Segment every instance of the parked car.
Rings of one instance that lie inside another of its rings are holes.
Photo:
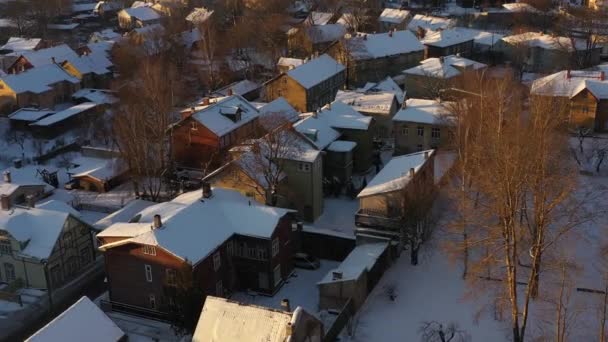
[[[315,257],[305,253],[296,253],[293,258],[295,268],[296,267],[297,267],[305,269],[312,269],[310,270],[318,269],[320,266],[320,261],[316,258]]]

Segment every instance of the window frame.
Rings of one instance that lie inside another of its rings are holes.
[[[0,255],[12,255],[12,244],[10,239],[0,239]]]
[[[431,138],[436,139],[440,139],[441,137],[441,132],[440,128],[436,127],[432,127],[431,130]]]
[[[6,282],[9,282],[16,281],[17,277],[16,276],[15,266],[11,263],[5,262],[3,266],[4,270],[5,278]],[[10,271],[9,273],[9,269],[10,267]]]
[[[177,273],[175,269],[167,268],[165,271],[166,280],[166,284],[170,286],[176,286],[177,284]]]
[[[218,251],[214,253],[212,259],[213,257],[213,270],[217,272],[221,267],[221,256],[219,251]]]
[[[155,246],[145,245],[143,245],[142,248],[142,253],[146,255],[156,256],[156,251]]]
[[[422,126],[417,126],[417,136],[420,137],[424,137],[424,127]]]
[[[145,264],[145,273],[146,281],[149,282],[153,282],[152,267],[151,265],[147,264]]]
[[[280,241],[278,237],[275,237],[272,241],[272,257],[274,257],[279,254],[280,250]]]

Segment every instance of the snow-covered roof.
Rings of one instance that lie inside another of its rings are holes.
[[[527,3],[522,2],[518,2],[516,3],[507,3],[502,5],[503,8],[511,12],[522,12],[539,13],[543,13]]]
[[[311,11],[305,22],[309,25],[325,25],[329,23],[333,17],[334,15],[333,13],[325,12],[321,12]]]
[[[134,237],[99,247],[103,249],[108,249],[113,247],[131,243],[157,246],[182,259],[197,263],[206,257],[225,241],[234,234],[264,238],[271,237],[280,219],[291,210],[279,208],[270,207],[257,203],[235,191],[226,189],[214,188],[212,197],[203,199],[200,190],[183,194],[170,201],[146,208],[141,213],[140,221],[132,224],[151,223],[155,214],[162,212],[161,217],[163,224],[162,228],[147,231]]]
[[[391,8],[385,8],[382,12],[379,17],[379,21],[397,24],[399,24],[406,20],[410,14],[410,12],[406,10],[395,9]]]
[[[37,67],[53,64],[53,58],[57,64],[67,60],[71,62],[79,58],[78,54],[67,45],[66,44],[62,44],[53,47],[31,51],[22,52],[21,54],[32,66]]]
[[[218,101],[192,114],[192,118],[196,120],[218,136],[223,136],[248,123],[257,118],[259,114],[258,110],[245,99],[238,95],[233,95],[218,100]],[[239,108],[241,111],[241,118],[236,122],[225,116],[229,112],[233,112]]]
[[[21,52],[33,50],[37,48],[41,41],[41,38],[34,38],[14,37],[10,37],[6,44],[1,47],[0,46],[0,50],[10,50],[14,52]]]
[[[14,112],[9,115],[9,119],[14,120],[32,122],[37,121],[56,112],[49,110],[44,110],[36,108],[20,108]]]
[[[233,94],[243,96],[250,92],[257,90],[261,88],[261,84],[248,80],[242,80],[233,83],[220,89],[213,92],[222,96],[228,96],[229,90],[231,90]]]
[[[80,104],[73,106],[59,112],[53,114],[31,124],[31,126],[49,126],[60,122],[70,118],[78,115],[86,111],[94,108],[98,106],[98,103],[89,102],[85,102]]]
[[[75,77],[66,72],[63,68],[55,64],[48,64],[42,66],[36,67],[17,74],[11,74],[6,76],[1,79],[11,89],[18,94],[28,92],[34,93],[36,94],[43,93],[52,89],[50,86],[63,81],[75,84],[81,82]]]
[[[39,259],[45,259],[49,257],[64,226],[69,214],[64,212],[37,208],[31,208],[13,207],[8,211],[0,210],[0,230],[6,231],[16,240],[23,243],[27,241],[24,249],[19,252],[19,254]]]
[[[0,175],[6,172],[10,172],[11,176],[11,182],[9,183],[4,182],[4,178],[0,177],[0,190],[0,194],[5,194],[9,195],[20,186],[43,186],[45,193],[50,193],[56,188],[46,183],[38,176],[37,167],[36,165],[27,165],[20,168],[11,167],[0,171]]]
[[[344,66],[326,54],[324,54],[288,71],[287,75],[293,79],[305,88],[308,89],[313,87],[337,74],[341,73],[345,70]]]
[[[140,212],[146,208],[158,203],[139,199],[135,199],[127,203],[123,208],[122,208],[101,219],[94,223],[94,227],[98,229],[103,230],[115,223],[127,223]]]
[[[418,75],[439,78],[450,78],[455,77],[461,74],[463,70],[479,70],[487,67],[487,65],[462,57],[451,55],[446,57],[430,58],[426,59],[420,62],[420,65],[403,71],[404,74]]]
[[[244,304],[226,299],[212,296],[207,296],[192,339],[193,342],[206,342],[211,341],[234,342],[259,341],[270,342],[282,342],[290,340],[287,330],[287,325],[292,321],[292,313],[267,308]]]
[[[113,158],[105,159],[107,158],[84,157],[79,157],[71,161],[73,165],[79,165],[69,170],[69,172],[73,178],[77,178],[87,176],[102,181],[107,181],[125,172],[127,168],[124,162],[118,158]]]
[[[313,44],[332,42],[340,39],[344,36],[346,32],[346,28],[341,24],[328,24],[324,25],[317,25],[306,27],[305,31],[307,35]]]
[[[93,12],[98,4],[95,2],[78,2],[76,3],[72,3],[72,13],[87,12]]]
[[[97,235],[98,238],[114,237],[121,238],[132,238],[145,233],[152,229],[152,224],[147,222],[143,223],[118,222],[110,225]]]
[[[84,99],[89,102],[100,104],[112,104],[117,102],[118,98],[115,97],[113,92],[105,89],[100,89],[84,88],[71,95],[73,99]]]
[[[540,32],[526,32],[520,34],[503,37],[502,39],[505,43],[513,45],[524,44],[532,48],[536,47],[544,49],[559,50],[565,50],[572,51],[573,49],[572,41],[569,37],[554,36]],[[587,50],[587,46],[586,42],[580,39],[575,39],[575,46],[577,51]]]
[[[156,11],[150,7],[144,6],[136,7],[126,8],[122,10],[128,15],[137,19],[143,22],[157,20],[161,18],[161,15]]]
[[[459,27],[455,27],[450,30],[457,31],[464,35],[469,35],[473,39],[475,44],[490,46],[494,45],[502,39],[506,35],[492,32],[484,31],[475,29]]]
[[[69,205],[65,202],[57,200],[49,200],[42,203],[36,205],[37,208],[62,212],[69,214],[75,217],[81,217],[80,212]]]
[[[356,60],[380,58],[414,52],[423,51],[424,47],[412,32],[406,30],[383,33],[372,34],[360,33],[346,40],[345,43],[350,54]]]
[[[186,20],[191,22],[197,25],[199,25],[207,21],[211,16],[214,12],[213,10],[208,10],[208,9],[204,7],[199,7],[201,8],[195,8],[186,16]]]
[[[326,121],[332,128],[343,129],[368,130],[370,124],[373,119],[371,117],[363,115],[357,111],[351,106],[344,103],[338,100],[324,106],[316,113],[317,117]]]
[[[376,263],[378,259],[388,247],[388,242],[382,242],[378,243],[372,243],[362,244],[355,247],[338,267],[329,271],[318,284],[325,284],[346,281],[355,280],[359,278],[364,271],[368,271],[372,269]],[[334,277],[335,273],[341,274],[341,277]]]
[[[358,195],[359,198],[374,195],[401,190],[404,189],[411,179],[409,172],[413,167],[415,173],[426,163],[427,159],[424,154],[428,153],[429,159],[434,152],[434,150],[427,150],[392,158],[384,167],[368,184]]]
[[[283,97],[280,97],[270,102],[259,107],[260,117],[279,115],[284,118],[288,121],[293,123],[299,120],[299,112],[288,103]]]
[[[428,31],[425,35],[421,42],[423,44],[442,48],[475,40],[470,33],[458,30],[459,29],[445,29],[447,30],[432,31]]]
[[[100,31],[92,32],[90,40],[97,41],[101,40],[102,41],[116,41],[120,39],[121,35],[113,30],[109,28]]]
[[[283,67],[294,68],[299,66],[303,64],[304,60],[303,59],[284,57],[280,57],[278,62],[277,65]]]
[[[301,120],[294,124],[294,128],[300,133],[312,144],[319,150],[323,150],[333,142],[339,138],[341,134],[330,126],[326,120],[322,119],[314,115],[312,115]]]
[[[409,23],[407,27],[409,30],[416,31],[419,27],[428,30],[435,31],[439,29],[446,29],[454,25],[454,20],[439,17],[427,16],[420,14],[416,14]]]
[[[107,342],[115,342],[120,340],[125,334],[108,316],[87,297],[83,297],[50,322],[27,339],[26,342],[70,341]]]
[[[413,98],[406,101],[406,107],[398,111],[393,118],[394,121],[400,121],[429,124],[439,124],[447,112],[445,105],[435,100],[417,99]]]
[[[370,82],[366,83],[363,87],[356,91],[369,93],[376,92],[389,92],[393,93],[396,97],[399,104],[401,104],[405,99],[406,94],[401,88],[395,81],[392,77],[388,76],[388,77],[381,81],[377,83]]]
[[[107,51],[96,49],[91,49],[91,52],[83,55],[76,59],[68,61],[77,69],[80,73],[85,74],[93,73],[99,75],[104,75],[110,73],[110,69],[114,64],[109,60],[108,56]]]
[[[604,71],[586,71],[580,70],[568,71],[564,70],[535,80],[532,84],[531,89],[531,94],[540,95],[566,97],[570,98],[576,95],[585,89],[589,90],[597,99],[608,99],[608,80],[606,80]]]
[[[328,151],[337,152],[348,152],[353,150],[356,146],[356,142],[343,140],[337,140],[333,142],[326,148]]]
[[[389,114],[395,98],[395,94],[393,92],[379,91],[347,91],[339,90],[336,96],[336,100],[346,104],[358,111],[368,113]]]

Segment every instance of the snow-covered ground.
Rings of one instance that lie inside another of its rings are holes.
[[[8,318],[11,312],[19,311],[24,309],[28,306],[32,304],[37,302],[41,296],[45,294],[45,291],[40,290],[31,288],[25,288],[17,290],[17,294],[21,295],[22,305],[18,303],[10,301],[0,299],[0,319]]]

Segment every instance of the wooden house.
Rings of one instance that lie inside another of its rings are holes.
[[[273,78],[265,83],[265,100],[269,102],[283,96],[296,110],[301,112],[314,111],[328,103],[332,102],[335,98],[337,91],[343,87],[345,83],[345,67],[328,55],[324,54]]]
[[[214,99],[205,98],[200,102],[182,111],[182,119],[171,127],[172,135],[172,153],[177,163],[183,166],[202,170],[203,165],[211,161],[216,167],[220,166],[214,161],[219,161],[228,150],[244,140],[255,137],[258,132],[257,128],[259,112],[255,107],[242,97],[237,95]]]
[[[173,288],[189,281],[206,295],[226,297],[238,289],[249,289],[272,295],[279,289],[291,273],[295,234],[292,228],[293,220],[289,210],[269,207],[256,203],[232,190],[212,188],[205,183],[203,190],[183,194],[169,202],[162,203],[146,208],[127,223],[115,223],[98,235],[105,258],[109,287],[109,294],[112,305],[125,304],[146,313],[157,312],[164,313],[173,302]]]
[[[123,9],[119,11],[117,15],[118,17],[119,27],[123,30],[127,31],[131,30],[135,28],[139,28],[160,23],[161,18],[161,14],[155,10],[150,7],[146,6],[141,6],[143,7],[127,8]]]
[[[409,11],[400,9],[390,8],[385,8],[382,12],[378,18],[379,26],[381,32],[387,32],[393,30],[403,30],[407,29],[407,26],[412,17]]]
[[[402,107],[393,118],[395,155],[401,155],[425,150],[436,149],[447,141],[448,133],[448,128],[447,123],[449,119],[448,114],[448,105],[435,100],[416,99],[412,98],[404,102]]]
[[[474,44],[474,37],[468,32],[464,32],[457,29],[446,29],[433,32],[429,31],[425,32],[424,36],[421,40],[421,42],[425,47],[425,59],[444,56],[455,55],[465,57],[469,57],[473,54]]]

